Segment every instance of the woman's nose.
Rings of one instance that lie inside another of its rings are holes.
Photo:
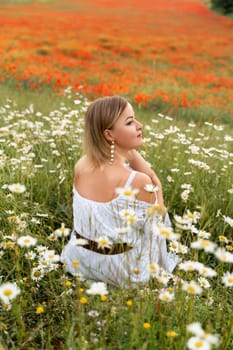
[[[142,129],[142,125],[138,120],[137,123],[137,129]]]

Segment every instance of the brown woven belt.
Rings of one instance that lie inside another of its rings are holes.
[[[110,246],[112,247],[106,248],[108,247],[103,248],[99,248],[98,246],[98,242],[88,239],[82,236],[77,232],[74,229],[74,232],[76,236],[77,239],[85,239],[88,243],[84,245],[82,245],[80,246],[84,248],[100,254],[107,255],[113,255],[120,254],[126,252],[127,252],[133,248],[126,243],[115,243]]]

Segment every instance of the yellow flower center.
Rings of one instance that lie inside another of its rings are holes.
[[[210,245],[210,242],[206,240],[202,240],[201,242],[201,246],[204,247],[206,247]]]
[[[196,349],[197,348],[201,348],[203,346],[203,342],[202,341],[199,341],[195,342]]]
[[[7,297],[8,297],[12,294],[12,290],[10,289],[5,289],[3,294]]]
[[[105,245],[108,243],[106,239],[101,239],[99,242],[99,244],[104,246]]]
[[[161,229],[160,232],[160,234],[168,238],[169,236],[170,238],[170,234],[171,234],[169,230],[165,229]]]
[[[193,213],[188,213],[187,217],[188,215],[188,218],[193,219],[195,218],[193,217],[195,217]]]
[[[132,191],[130,190],[125,190],[124,193],[125,196],[131,196],[132,195]]]
[[[73,268],[74,267],[78,267],[79,265],[79,261],[77,260],[73,260],[72,263]]]
[[[35,277],[40,277],[41,275],[40,271],[35,271],[34,274]]]
[[[229,277],[228,280],[229,283],[233,283],[233,277]]]
[[[190,293],[194,293],[196,289],[194,288],[196,287],[190,285],[190,287],[189,285],[187,289]]]

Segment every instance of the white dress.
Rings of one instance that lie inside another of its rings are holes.
[[[108,202],[99,202],[87,199],[81,196],[75,188],[73,188],[73,202],[74,230],[71,234],[70,240],[64,248],[61,255],[61,260],[65,265],[65,270],[73,275],[82,275],[84,279],[90,280],[101,281],[111,285],[125,287],[139,283],[144,283],[148,281],[150,277],[150,273],[148,266],[153,263],[157,264],[171,274],[179,259],[176,255],[167,252],[166,247],[166,240],[157,234],[155,218],[148,218],[147,209],[152,206],[144,201],[134,200],[128,200],[125,196],[121,195]],[[82,246],[78,245],[76,235],[74,231],[91,240],[97,241],[99,237],[106,237],[113,242],[126,242],[133,247],[129,251],[113,255],[105,255],[89,250]],[[133,213],[137,220],[126,233],[121,234],[116,230],[125,226],[124,220],[120,214],[126,209]],[[137,172],[132,170],[124,187],[128,188],[131,184]],[[170,226],[169,216],[167,216],[165,223]]]

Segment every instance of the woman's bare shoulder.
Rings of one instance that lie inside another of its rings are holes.
[[[87,156],[84,156],[82,157],[75,163],[74,170],[75,175],[77,175],[88,167],[88,163],[86,157]]]

